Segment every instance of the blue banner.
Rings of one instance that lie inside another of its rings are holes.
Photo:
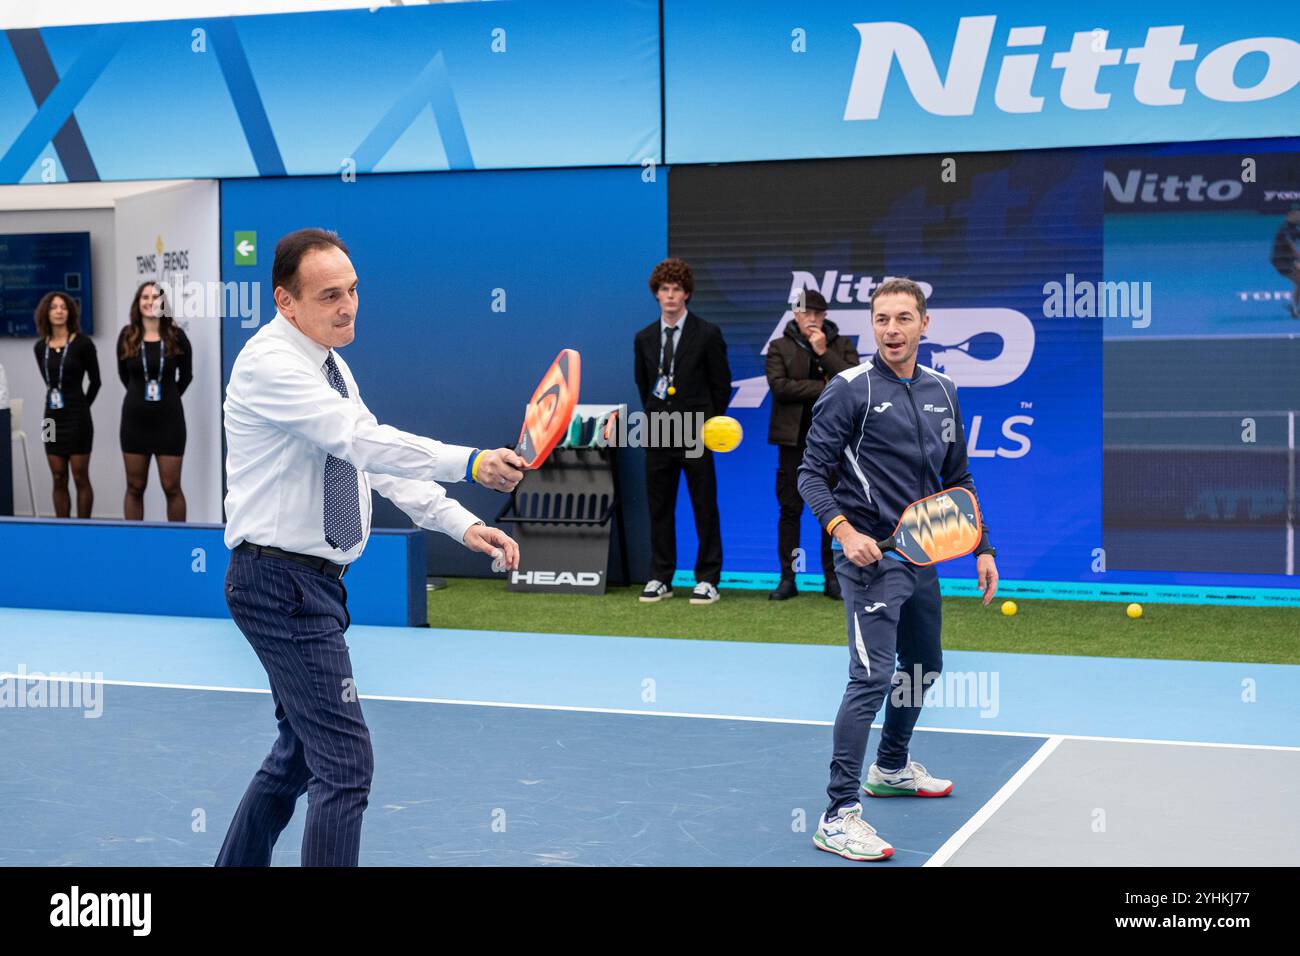
[[[1300,49],[1293,17],[1237,16],[1221,5],[1172,2],[1050,5],[1022,0],[994,2],[872,3],[831,0],[813,5],[780,0],[664,0],[666,157],[672,163],[946,152],[1295,135],[1300,132]]]
[[[504,0],[498,2],[212,19],[197,19],[6,31],[0,47],[0,183],[327,174],[345,177],[371,172],[638,164],[661,159],[658,5],[650,0]]]

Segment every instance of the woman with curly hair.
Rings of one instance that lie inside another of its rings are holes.
[[[45,384],[45,397],[41,433],[53,483],[53,503],[56,518],[71,517],[71,501],[68,480],[70,470],[77,489],[77,518],[91,518],[94,496],[89,474],[89,462],[94,436],[91,406],[102,384],[96,350],[89,336],[80,333],[79,307],[75,299],[63,292],[50,292],[41,299],[35,311],[35,319],[40,338],[34,345],[35,358]]]

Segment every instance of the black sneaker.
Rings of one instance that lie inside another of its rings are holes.
[[[653,603],[673,596],[673,592],[671,587],[656,579],[652,579],[646,585],[640,596],[639,600],[644,603]]]
[[[769,600],[782,601],[798,596],[798,591],[794,579],[790,578],[782,578],[777,587],[769,593]]]
[[[840,585],[836,576],[832,575],[826,577],[823,592],[826,597],[831,598],[838,601],[842,600],[842,593]]]

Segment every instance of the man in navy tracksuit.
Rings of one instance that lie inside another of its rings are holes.
[[[966,439],[952,379],[916,363],[917,349],[929,322],[923,290],[909,279],[889,279],[877,288],[872,299],[872,323],[877,352],[873,360],[834,376],[817,402],[798,479],[799,492],[821,524],[835,539],[835,566],[846,606],[851,675],[835,724],[827,810],[819,822],[814,845],[854,860],[883,860],[894,851],[862,818],[858,789],[872,721],[884,703],[886,716],[875,763],[870,767],[864,789],[873,796],[947,796],[953,783],[934,777],[909,757],[909,744],[924,694],[941,670],[941,606],[938,579],[933,567],[919,568],[891,555],[883,557],[875,542],[891,535],[909,503],[955,485],[976,491],[968,467]],[[978,581],[987,607],[996,592],[997,573],[985,526],[977,552]],[[918,667],[923,687],[911,686]]]

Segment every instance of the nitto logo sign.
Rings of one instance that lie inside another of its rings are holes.
[[[917,362],[949,376],[959,388],[996,388],[1015,382],[1030,366],[1037,338],[1033,322],[1024,313],[1008,308],[929,309],[930,323],[918,349]],[[804,289],[819,288],[830,302],[862,304],[866,307],[828,309],[827,318],[835,322],[841,335],[855,339],[860,357],[867,361],[876,351],[869,304],[870,292],[877,284],[873,277],[828,270],[819,284],[813,272],[793,271],[788,301],[794,301]],[[1028,415],[1013,415],[1002,420],[1001,437],[1013,444],[981,448],[982,415],[972,415],[967,435],[968,455],[972,458],[1023,458],[1031,449],[1031,438],[1024,430],[1035,421]],[[736,391],[729,409],[760,408],[770,392],[765,374],[731,382]],[[783,336],[788,322],[793,321],[793,311],[787,310],[777,322],[761,352],[765,356],[772,342]],[[872,407],[877,414],[888,414],[891,401]],[[947,413],[948,408],[930,405],[924,410]],[[917,281],[928,297],[933,287],[922,281]]]
[[[1165,175],[1133,168],[1121,174],[1108,170],[1104,171],[1104,186],[1110,199],[1121,204],[1147,203],[1175,204],[1183,202],[1202,203],[1206,202],[1229,203],[1242,196],[1245,187],[1240,180],[1222,179],[1211,181],[1199,174],[1182,177],[1173,174]]]
[[[1004,114],[1042,113],[1047,97],[1033,93],[1053,88],[1045,70],[1060,71],[1056,95],[1063,106],[1077,111],[1110,109],[1112,94],[1098,91],[1098,80],[1116,65],[1135,66],[1131,96],[1136,103],[1155,107],[1181,106],[1189,88],[1174,86],[1173,75],[1177,63],[1195,62],[1194,87],[1204,98],[1227,103],[1243,103],[1280,97],[1300,83],[1300,44],[1290,38],[1265,36],[1239,39],[1208,50],[1195,42],[1184,42],[1184,25],[1149,26],[1142,46],[1111,47],[1107,28],[1075,32],[1067,49],[1043,49],[1047,26],[1012,26],[997,70],[994,103]],[[936,116],[972,116],[994,54],[995,15],[960,18],[950,57],[943,79],[924,37],[915,28],[899,22],[856,23],[861,43],[844,113],[845,121],[878,119],[895,58],[915,104]],[[1262,75],[1252,70],[1253,84],[1242,86],[1237,83],[1237,66],[1249,57],[1252,62],[1262,56],[1266,65]]]
[[[979,387],[992,388],[1007,385],[1019,378],[1028,368],[1034,351],[1035,331],[1032,321],[1020,311],[1004,308],[930,309],[930,325],[918,349],[917,362],[949,375],[959,388]],[[864,303],[864,308],[831,308],[826,316],[837,324],[840,334],[856,339],[859,355],[865,359],[876,352],[869,305],[870,291],[878,284],[868,275],[851,282],[852,274],[827,271],[820,286],[828,300],[838,303]],[[732,382],[738,390],[729,407],[736,408],[760,408],[770,389],[765,375]],[[792,302],[801,290],[819,287],[812,273],[794,271],[789,298]],[[761,353],[766,355],[771,342],[781,337],[794,312],[787,310],[778,320]],[[928,296],[932,290],[928,282],[918,283]]]

